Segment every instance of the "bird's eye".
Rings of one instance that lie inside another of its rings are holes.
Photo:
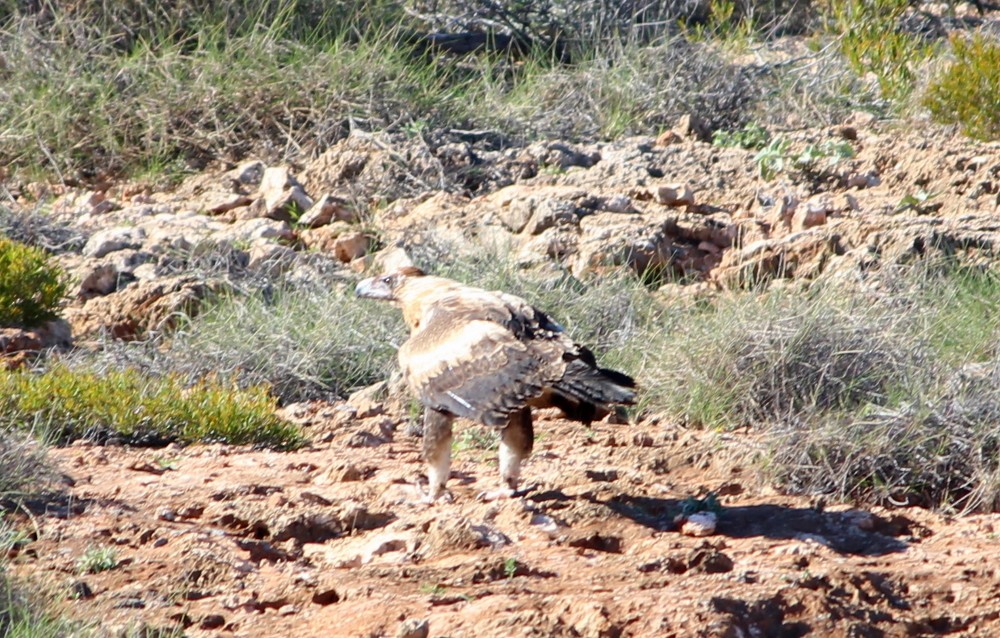
[[[391,276],[387,276],[380,279],[381,283],[388,285],[392,285],[392,280]]]

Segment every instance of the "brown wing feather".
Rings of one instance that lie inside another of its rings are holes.
[[[473,310],[457,302],[436,305],[408,341],[400,348],[399,359],[408,383],[426,406],[494,426],[506,425],[509,415],[542,393],[543,389],[562,375],[565,365],[555,344],[521,341],[494,316],[469,320],[470,314],[478,316],[503,314],[500,309],[478,306]]]

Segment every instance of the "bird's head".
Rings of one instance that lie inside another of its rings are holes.
[[[398,292],[406,282],[414,278],[426,276],[423,271],[415,267],[409,266],[398,269],[392,273],[387,273],[379,276],[366,279],[358,283],[355,291],[357,297],[389,301],[399,301]]]

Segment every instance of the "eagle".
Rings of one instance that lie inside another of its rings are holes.
[[[561,327],[546,314],[518,296],[474,287],[446,278],[428,275],[411,265],[393,272],[361,281],[355,289],[358,297],[387,301],[400,308],[411,335],[398,350],[398,359],[406,384],[424,406],[423,459],[427,465],[428,491],[424,499],[432,502],[443,496],[450,498],[445,486],[450,470],[453,419],[460,417],[500,429],[499,459],[501,490],[484,494],[487,499],[515,495],[522,463],[532,452],[534,438],[531,408],[558,407],[568,418],[588,424],[609,414],[616,405],[634,404],[636,382],[626,374],[598,366],[593,352],[569,338]]]

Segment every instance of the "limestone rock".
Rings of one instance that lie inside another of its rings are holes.
[[[158,331],[170,328],[179,316],[195,314],[201,301],[221,286],[216,283],[208,283],[189,278],[163,278],[152,281],[140,281],[116,293],[91,299],[82,307],[72,307],[65,310],[66,318],[72,326],[74,335],[92,335],[106,331],[113,337],[123,339],[135,339],[150,331]]]
[[[297,208],[300,213],[308,210],[315,204],[303,187],[291,174],[287,167],[269,167],[264,171],[259,190],[260,195],[264,202],[264,215],[269,218],[286,222],[293,221],[293,208]]]
[[[658,185],[655,189],[654,196],[659,203],[672,207],[687,206],[693,206],[695,203],[695,197],[692,188],[687,184],[678,183]]]
[[[99,258],[116,251],[128,248],[137,248],[141,247],[146,236],[145,232],[142,228],[132,227],[114,227],[96,232],[89,238],[83,249],[83,255],[87,257]]]
[[[633,215],[609,213],[598,213],[584,218],[580,222],[581,234],[572,268],[574,275],[579,276],[598,270],[603,266],[613,266],[626,265],[640,273],[652,268],[667,268],[673,263],[675,247],[672,237],[676,236],[678,228],[674,218],[663,215]]]
[[[356,218],[346,199],[329,194],[324,194],[297,220],[300,225],[309,228],[316,228],[330,223],[335,220],[349,222],[355,222]]]

